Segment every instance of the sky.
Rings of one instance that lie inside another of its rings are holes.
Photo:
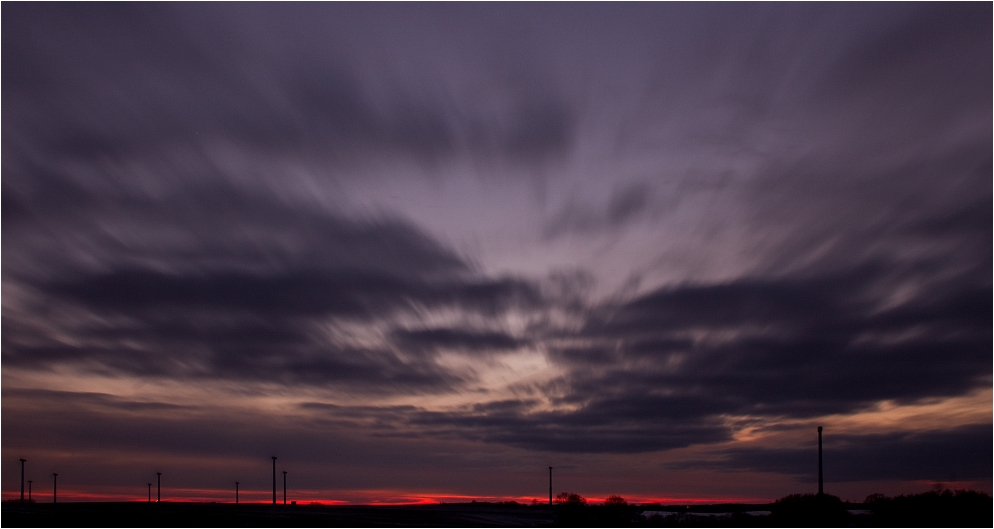
[[[143,500],[161,471],[163,499],[231,501],[239,481],[242,501],[271,501],[272,455],[287,474],[289,500],[352,503],[548,499],[548,467],[554,467],[554,488],[597,500],[616,493],[631,501],[764,501],[817,490],[817,426],[823,426],[825,491],[856,502],[873,493],[918,493],[940,486],[992,490],[992,5],[988,3],[109,3],[2,3],[2,498],[19,496],[21,457],[36,500],[49,501],[55,472],[61,500]]]

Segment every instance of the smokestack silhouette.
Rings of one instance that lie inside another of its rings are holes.
[[[58,474],[57,473],[53,473],[53,504],[58,502],[57,501],[57,478]]]
[[[157,503],[162,501],[161,500],[161,472],[157,472]]]
[[[239,482],[236,481],[235,483],[236,489],[236,502],[236,506],[239,502],[238,491]]]
[[[817,430],[818,432],[818,494],[819,496],[823,495],[823,479],[822,456],[822,426],[818,426]]]
[[[31,496],[32,486],[32,480],[28,480],[28,501],[31,502],[32,500]]]
[[[283,503],[285,506],[287,502],[286,491],[286,479],[287,471],[283,471]]]
[[[148,490],[148,503],[152,502],[151,501],[151,495],[150,491],[151,487],[151,483],[149,483],[147,484]]]
[[[553,503],[553,496],[552,473],[553,467],[549,466],[549,505],[551,506]]]
[[[276,464],[277,456],[271,456],[273,463],[273,499],[272,501],[273,505],[276,505],[276,468]]]
[[[20,502],[24,503],[24,464],[26,461],[24,458],[20,459],[21,467],[21,473],[20,494]]]

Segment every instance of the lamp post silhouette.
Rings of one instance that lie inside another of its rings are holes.
[[[285,506],[287,502],[286,491],[286,479],[287,471],[283,471],[283,503]]]
[[[818,495],[821,496],[823,495],[823,479],[822,456],[822,426],[818,426],[817,430],[818,432]]]
[[[235,485],[236,491],[235,489],[236,495],[235,500],[236,505],[239,503],[238,492],[239,481],[238,483],[236,480]]]
[[[156,472],[157,476],[157,503],[162,501],[161,500],[161,472]]]
[[[152,502],[151,501],[151,491],[150,493],[151,487],[151,483],[147,483],[148,491],[148,503]]]
[[[21,473],[20,494],[20,502],[24,503],[24,464],[26,461],[24,458],[20,459],[21,467]]]
[[[276,464],[277,456],[271,456],[273,463],[273,499],[272,501],[273,505],[276,505]]]
[[[31,494],[32,492],[32,480],[28,480],[28,502],[30,503],[32,500]]]
[[[552,473],[553,467],[549,466],[549,505],[551,506],[553,503],[553,496]]]
[[[53,504],[58,502],[57,501],[57,478],[58,474],[57,473],[53,473]]]

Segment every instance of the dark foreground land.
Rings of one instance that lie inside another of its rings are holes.
[[[2,514],[2,527],[392,527],[525,527],[548,526],[573,527],[973,527],[993,527],[991,496],[970,491],[947,492],[895,497],[871,497],[859,504],[842,502],[834,496],[792,495],[769,504],[731,504],[684,506],[588,505],[584,503],[564,504],[555,506],[508,503],[484,503],[401,506],[349,506],[182,503],[79,503],[41,504],[4,502]]]
[[[519,527],[550,526],[554,524],[553,509],[521,506],[516,508],[486,505],[350,506],[294,505],[174,503],[115,503],[3,504],[3,527],[380,527],[401,526],[424,527]]]

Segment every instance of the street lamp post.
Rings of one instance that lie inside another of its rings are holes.
[[[552,473],[553,467],[549,466],[549,505],[551,506],[553,503],[553,492],[552,477]]]
[[[818,432],[818,495],[821,496],[823,495],[823,481],[822,458],[822,426],[818,426],[817,430]]]
[[[271,456],[273,463],[273,499],[272,501],[273,505],[276,505],[276,464],[277,456]]]
[[[24,464],[26,461],[24,458],[20,459],[21,467],[21,472],[20,493],[20,502],[24,503]]]

